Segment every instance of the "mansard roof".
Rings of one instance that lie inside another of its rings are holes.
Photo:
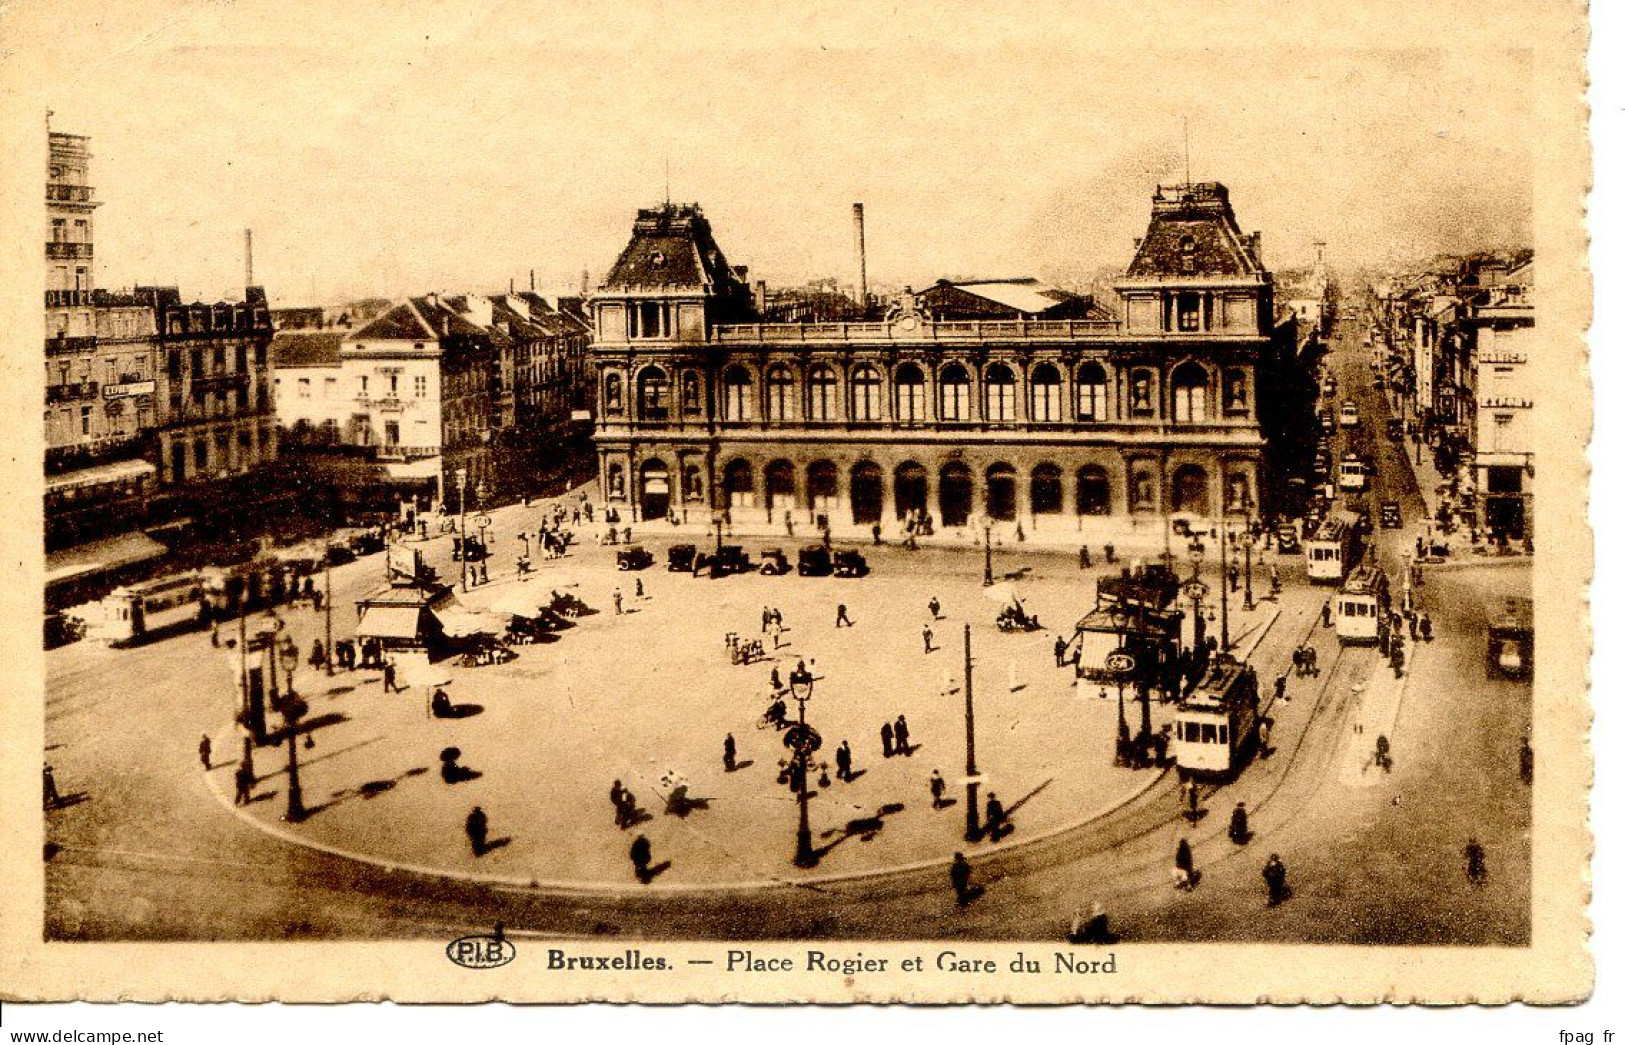
[[[1125,275],[1130,279],[1244,278],[1264,275],[1256,236],[1243,235],[1231,207],[1226,187],[1219,182],[1159,187],[1154,197],[1151,222]]]
[[[703,289],[719,292],[741,284],[713,237],[709,224],[698,204],[667,204],[660,207],[639,209],[631,240],[616,261],[604,283],[604,289],[671,287]]]

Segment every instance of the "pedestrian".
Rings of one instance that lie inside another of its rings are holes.
[[[937,620],[941,618],[941,604],[937,597],[933,596],[928,603],[928,611],[932,620]]]
[[[1300,647],[1294,650],[1292,655],[1293,673],[1294,677],[1300,677],[1304,675],[1305,671],[1305,649]]]
[[[847,609],[844,603],[838,604],[835,625],[838,629],[843,626],[852,627],[852,622],[847,614]]]
[[[1187,781],[1188,818],[1193,822],[1200,819],[1201,813],[1199,789],[1195,781]]]
[[[211,645],[218,648],[220,644],[220,635],[218,622],[211,622]]]
[[[1092,567],[1092,563],[1088,545],[1081,545],[1079,551],[1079,566],[1081,570],[1087,570]]]
[[[1321,611],[1321,625],[1324,629],[1332,627],[1332,608],[1329,598],[1323,605]]]
[[[1268,895],[1268,906],[1273,907],[1278,905],[1290,896],[1286,882],[1287,871],[1278,854],[1271,854],[1263,867],[1261,874],[1266,884]]]
[[[383,663],[383,683],[386,693],[392,693],[397,692],[396,681],[396,668],[393,659],[386,659]]]
[[[1176,887],[1185,892],[1195,887],[1194,861],[1192,851],[1187,840],[1181,837],[1177,847],[1174,860]]]
[[[487,562],[482,559],[479,563],[478,567],[479,575],[479,584],[484,585],[489,583],[488,570]]]
[[[950,870],[950,881],[955,893],[957,906],[964,907],[975,898],[970,884],[971,874],[971,866],[962,852],[955,852]]]
[[[1469,838],[1464,850],[1464,854],[1466,862],[1466,873],[1471,884],[1478,886],[1487,881],[1488,875],[1484,850],[1480,843],[1474,838]]]
[[[910,741],[909,728],[906,717],[900,713],[895,722],[893,733],[895,750],[899,755],[912,756],[913,748]]]
[[[651,845],[645,835],[639,835],[631,845],[629,853],[636,877],[645,885],[651,880],[649,873],[652,855]]]
[[[1287,676],[1283,673],[1276,678],[1274,686],[1274,699],[1285,702],[1285,694],[1287,683]]]
[[[55,779],[53,767],[47,763],[43,769],[43,801],[46,809],[51,809],[60,805],[62,800]]]
[[[893,741],[893,726],[891,722],[885,722],[880,729],[880,734],[884,758],[891,758],[894,752]]]
[[[1053,649],[1056,667],[1064,667],[1066,654],[1068,646],[1067,640],[1062,636],[1058,635],[1055,640]]]
[[[1234,592],[1239,590],[1241,577],[1241,568],[1239,564],[1232,560],[1229,565],[1229,574],[1230,590]]]
[[[736,759],[737,751],[735,737],[730,733],[726,735],[723,747],[723,763],[725,772],[732,773],[737,768]]]
[[[1115,546],[1109,542],[1103,545],[1104,554],[1108,565],[1115,564],[1116,560]]]
[[[1304,649],[1306,673],[1312,677],[1318,677],[1320,673],[1318,667],[1318,652],[1314,647],[1310,646]]]
[[[881,534],[881,527],[879,523],[875,523],[871,528],[873,543],[876,547],[882,545]]]
[[[485,852],[488,839],[488,817],[480,806],[475,806],[468,815],[465,821],[465,829],[474,857],[481,857]]]
[[[781,646],[782,627],[775,622],[770,628],[769,633],[772,640],[772,648],[777,651]]]
[[[616,615],[621,615],[623,612],[623,594],[618,587],[614,589],[612,597]]]
[[[945,803],[944,797],[946,786],[945,780],[937,769],[933,769],[929,783],[932,799],[932,809],[941,809]]]
[[[1418,628],[1422,641],[1427,642],[1431,642],[1433,637],[1433,627],[1429,616],[1425,611],[1420,614],[1418,622]]]
[[[996,842],[1006,833],[1006,816],[1004,808],[996,793],[989,791],[986,801],[984,812],[984,831],[989,840]]]
[[[1249,828],[1247,811],[1244,802],[1238,802],[1233,810],[1228,831],[1229,839],[1237,845],[1245,844],[1252,837]]]
[[[934,651],[933,639],[934,637],[931,626],[928,624],[923,627],[924,654],[928,654]]]
[[[1409,636],[1412,641],[1418,640],[1418,617],[1414,614],[1406,614],[1405,618],[1408,626]]]
[[[768,606],[764,605],[762,610],[761,621],[761,633],[766,634],[772,622],[772,611]]]
[[[212,770],[212,747],[210,738],[207,734],[203,734],[200,740],[198,749],[199,757],[205,771]]]
[[[776,607],[771,610],[772,618],[772,623],[782,629],[784,624],[782,611]]]
[[[313,641],[308,661],[312,668],[319,670],[325,666],[327,659],[327,652],[321,640],[317,639]]]
[[[851,761],[851,751],[847,742],[844,738],[834,755],[837,767],[836,776],[838,780],[847,781],[852,780]]]
[[[246,762],[241,762],[234,773],[235,792],[234,805],[248,805],[252,800],[252,792],[255,782],[254,773]]]
[[[771,689],[774,694],[780,692],[784,689],[779,669],[776,665],[771,669],[770,680]]]
[[[645,597],[645,593],[643,584],[641,577],[635,579],[635,589],[634,594],[636,598],[641,600]]]

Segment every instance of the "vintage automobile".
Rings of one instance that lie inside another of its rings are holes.
[[[476,538],[466,538],[458,536],[453,538],[453,561],[477,562],[485,560],[488,556],[488,552],[484,544]]]
[[[1379,510],[1380,524],[1383,529],[1397,529],[1402,527],[1402,517],[1399,503],[1394,500],[1382,501]]]
[[[653,565],[654,561],[653,557],[642,545],[634,545],[617,551],[617,569],[623,571],[632,571],[645,569]]]
[[[866,560],[862,554],[854,550],[843,550],[835,553],[833,559],[833,572],[836,577],[864,577],[869,571]]]
[[[678,544],[669,548],[667,552],[667,570],[674,572],[691,572],[694,568],[694,562],[697,549],[693,544]]]
[[[1301,544],[1298,529],[1289,521],[1284,521],[1278,524],[1275,535],[1277,551],[1281,554],[1285,555],[1298,554],[1301,550]]]
[[[746,572],[750,569],[749,557],[740,545],[723,545],[716,556],[710,560],[711,576],[717,577]]]
[[[833,562],[830,550],[820,545],[810,545],[800,550],[798,557],[797,573],[802,576],[829,576],[833,571]]]
[[[783,551],[778,548],[771,548],[761,551],[759,572],[766,576],[778,576],[788,573],[791,567]]]

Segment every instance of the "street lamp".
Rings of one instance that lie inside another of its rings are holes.
[[[992,518],[984,515],[980,521],[984,532],[984,569],[983,586],[990,586],[994,583],[992,570],[991,549],[991,538]]]
[[[465,594],[468,590],[468,548],[466,522],[466,510],[468,471],[466,468],[458,468],[455,473],[459,490],[459,509],[460,551],[459,556],[461,589]]]
[[[981,836],[982,831],[978,804],[979,780],[975,757],[975,738],[973,684],[973,672],[969,622],[964,627],[964,677],[966,744],[966,841],[977,841]]]
[[[324,629],[325,643],[323,648],[326,674],[330,677],[334,674],[334,665],[332,622],[332,542],[324,542],[324,606],[325,612]]]
[[[810,669],[798,668],[790,672],[789,679],[790,695],[798,704],[798,724],[785,736],[785,743],[792,747],[797,767],[798,811],[799,815],[794,862],[796,867],[809,868],[816,866],[819,858],[813,847],[809,820],[808,763],[809,756],[821,743],[821,737],[806,724],[806,705],[813,695],[814,678]]]
[[[299,822],[307,817],[308,812],[303,803],[297,752],[298,748],[298,726],[309,706],[290,691],[283,699],[280,708],[288,745],[288,765],[287,806],[284,818],[291,822]]]
[[[1221,519],[1219,529],[1220,561],[1220,583],[1221,621],[1220,652],[1226,652],[1230,649],[1228,622],[1228,595],[1229,587],[1227,582],[1228,572],[1227,545],[1227,520]]]
[[[1255,607],[1252,585],[1252,557],[1254,542],[1253,532],[1249,519],[1245,534],[1244,542],[1245,560],[1245,567],[1244,574],[1245,580],[1244,609],[1251,612]]]

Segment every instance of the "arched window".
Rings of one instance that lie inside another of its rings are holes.
[[[1226,415],[1246,415],[1249,408],[1249,396],[1247,375],[1246,371],[1238,368],[1224,370],[1223,408]]]
[[[1035,467],[1032,473],[1030,492],[1031,512],[1036,515],[1061,513],[1063,504],[1062,480],[1060,468],[1046,462]]]
[[[668,395],[669,383],[665,371],[658,367],[650,366],[643,369],[638,375],[639,412],[641,420],[662,421],[668,417]]]
[[[1008,421],[1015,419],[1015,378],[1010,368],[1002,364],[993,364],[985,371],[985,419],[989,421]]]
[[[881,380],[877,370],[866,365],[858,367],[851,376],[852,398],[852,420],[860,422],[879,421],[881,412]]]
[[[969,379],[964,367],[958,364],[950,364],[941,371],[939,377],[940,398],[939,416],[942,421],[963,421],[969,419]]]
[[[724,490],[728,508],[749,508],[755,506],[755,497],[753,471],[750,462],[739,457],[728,464],[724,473]]]
[[[734,366],[727,369],[724,375],[724,401],[723,420],[728,421],[750,421],[754,416],[752,391],[753,387],[750,373],[744,367]]]
[[[1170,381],[1173,399],[1173,420],[1177,423],[1202,423],[1208,419],[1207,397],[1208,375],[1204,368],[1193,362],[1186,362],[1175,369]]]
[[[604,408],[606,412],[620,412],[623,408],[623,393],[621,376],[617,373],[610,373],[605,376],[604,383]]]
[[[897,368],[894,379],[896,391],[898,421],[908,424],[920,423],[926,420],[925,391],[925,380],[920,368],[912,363],[904,363]]]
[[[1085,422],[1106,420],[1107,407],[1107,382],[1104,368],[1097,363],[1085,363],[1078,368],[1076,376],[1077,395],[1078,399],[1077,410],[1077,420]]]
[[[834,371],[826,365],[818,364],[808,374],[808,419],[814,421],[829,421],[835,418],[837,403],[836,393],[837,381]]]
[[[787,367],[779,365],[769,370],[767,377],[767,421],[785,421],[792,420],[794,416],[794,377]]]
[[[1055,422],[1062,420],[1061,385],[1059,373],[1052,364],[1043,363],[1034,368],[1031,377],[1031,419],[1036,422]]]

